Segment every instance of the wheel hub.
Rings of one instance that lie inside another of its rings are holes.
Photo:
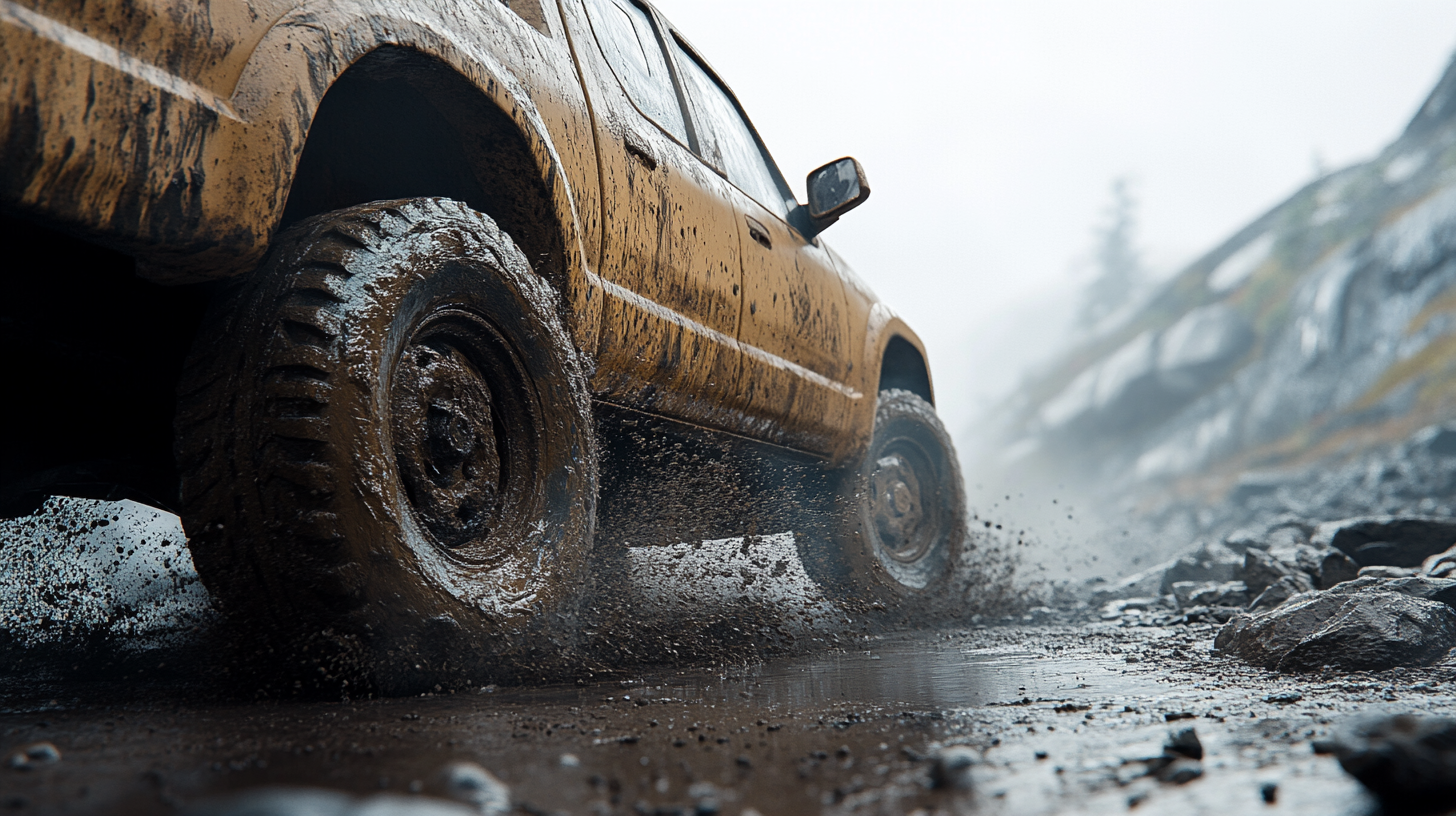
[[[419,519],[440,544],[454,549],[486,536],[495,525],[504,474],[498,447],[490,383],[460,345],[449,335],[419,338],[405,350],[395,374],[392,419],[395,453],[406,492]]]
[[[871,479],[871,512],[883,553],[896,561],[911,563],[923,557],[932,544],[933,531],[928,529],[920,478],[911,456],[896,452],[882,456],[877,460]]]

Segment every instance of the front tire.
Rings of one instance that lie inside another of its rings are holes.
[[[573,612],[593,534],[597,485],[595,440],[583,364],[556,314],[557,296],[492,220],[452,200],[413,199],[360,206],[310,219],[279,239],[262,269],[218,297],[184,375],[177,417],[184,522],[198,572],[225,612],[321,684],[365,683],[369,691],[400,693],[507,676],[547,633],[557,637]]]
[[[842,521],[841,543],[848,586],[847,594],[874,607],[918,613],[955,614],[960,604],[960,576],[967,536],[963,482],[952,444],[933,407],[915,393],[896,389],[879,392],[871,445],[859,467],[847,473],[840,490]]]

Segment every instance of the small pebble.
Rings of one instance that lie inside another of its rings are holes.
[[[962,790],[970,790],[973,786],[971,771],[977,760],[976,753],[968,746],[950,746],[940,750],[935,754],[933,766],[931,770],[931,779],[934,787]]]
[[[472,805],[484,816],[503,816],[511,811],[511,800],[509,788],[482,766],[471,762],[456,762],[446,766],[443,772],[446,790],[453,799]]]
[[[8,764],[12,769],[23,770],[28,770],[60,762],[61,755],[56,746],[49,742],[37,742],[23,747],[10,756]]]
[[[1286,690],[1269,694],[1263,698],[1265,702],[1283,705],[1291,704],[1300,701],[1303,696],[1300,692],[1292,690]]]

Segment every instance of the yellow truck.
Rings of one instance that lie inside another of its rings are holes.
[[[964,496],[954,452],[936,414],[923,343],[818,236],[871,192],[859,162],[841,158],[808,174],[806,204],[797,201],[735,96],[692,44],[651,6],[636,0],[122,0],[106,3],[0,0],[0,199],[10,252],[3,319],[12,418],[2,497],[11,515],[52,494],[141,499],[180,513],[199,574],[222,608],[294,649],[355,656],[382,688],[410,688],[541,635],[549,621],[578,609],[596,571],[624,546],[792,529],[820,581],[843,598],[911,610],[946,596],[965,543]]]

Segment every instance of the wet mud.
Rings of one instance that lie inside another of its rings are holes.
[[[239,700],[200,682],[41,682],[11,675],[0,685],[0,738],[7,756],[42,742],[55,746],[59,760],[25,769],[0,768],[5,806],[32,813],[211,812],[273,785],[332,790],[421,812],[449,797],[446,773],[453,763],[476,762],[508,786],[514,813],[912,813],[1113,813],[1137,806],[1147,812],[1365,814],[1375,803],[1333,758],[1312,749],[1352,720],[1379,714],[1456,715],[1456,666],[1287,678],[1211,654],[1214,626],[1121,628],[1099,623],[1082,627],[1017,626],[881,635],[846,649],[764,662],[657,669],[602,683],[483,689],[453,694],[337,702]],[[1204,756],[1167,775],[1165,749],[1171,733],[1193,728]]]
[[[1098,620],[1050,625],[1048,608],[896,630],[908,619],[870,619],[825,597],[802,563],[792,533],[627,549],[622,606],[633,614],[596,638],[618,644],[618,661],[520,686],[486,685],[416,696],[375,699],[302,699],[239,679],[237,656],[186,558],[176,518],[139,505],[52,499],[36,516],[5,522],[0,537],[9,574],[0,597],[6,632],[0,681],[0,806],[22,813],[521,813],[664,814],[1119,813],[1128,812],[1374,814],[1378,805],[1327,746],[1355,725],[1379,715],[1456,716],[1456,662],[1449,656],[1426,668],[1282,675],[1213,650],[1217,621]]]

